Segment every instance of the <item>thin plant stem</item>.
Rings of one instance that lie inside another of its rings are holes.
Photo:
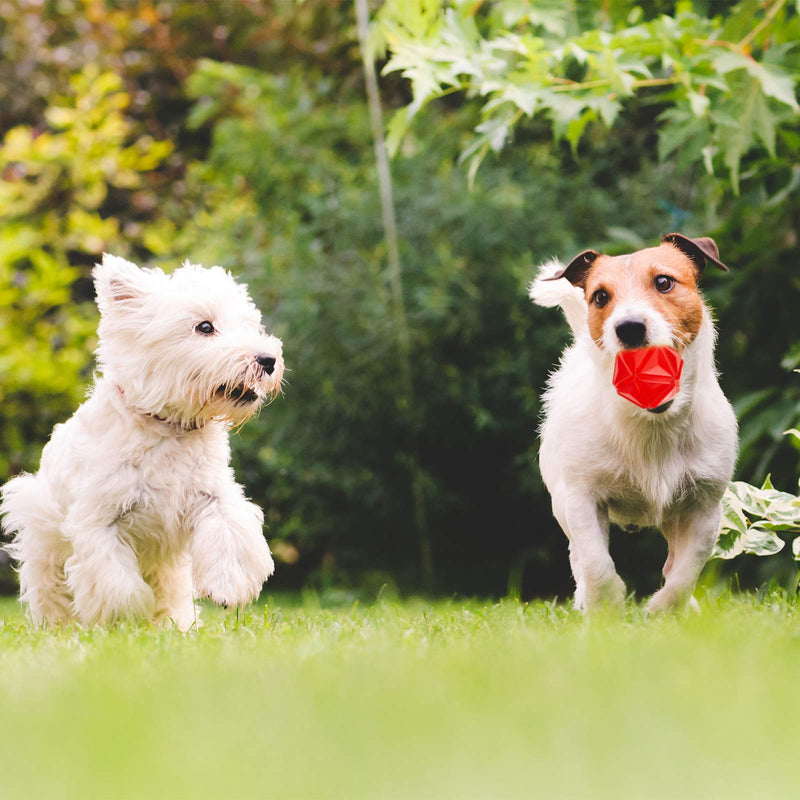
[[[432,549],[428,525],[422,473],[419,462],[416,425],[413,419],[414,399],[413,377],[410,362],[411,344],[403,291],[402,273],[390,167],[385,142],[383,116],[375,67],[368,48],[369,14],[366,0],[354,0],[360,49],[362,60],[379,187],[383,229],[387,247],[388,273],[396,335],[404,410],[410,421],[410,486],[413,518],[417,536],[422,577],[427,588],[431,588],[434,580]]]
[[[738,46],[743,49],[749,46],[752,41],[767,27],[769,26],[776,15],[785,4],[785,0],[777,0],[767,12],[764,19],[738,43]]]

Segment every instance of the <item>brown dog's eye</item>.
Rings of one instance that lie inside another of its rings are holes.
[[[591,300],[597,307],[602,308],[608,304],[610,297],[608,293],[603,289],[599,289],[593,293]]]
[[[672,289],[675,283],[674,279],[666,275],[658,275],[654,280],[655,288],[662,293],[667,293]]]
[[[213,324],[207,320],[199,323],[195,326],[195,331],[204,335],[212,335],[215,331]]]

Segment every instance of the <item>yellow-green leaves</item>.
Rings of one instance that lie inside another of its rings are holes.
[[[120,223],[107,206],[110,192],[137,192],[143,189],[143,174],[157,167],[171,151],[171,144],[135,134],[134,123],[124,115],[130,101],[119,77],[91,65],[70,79],[71,93],[56,99],[44,112],[45,126],[19,126],[9,130],[0,145],[0,393],[7,421],[24,417],[16,411],[39,397],[38,418],[63,417],[84,395],[89,378],[96,318],[88,286],[77,282],[87,276],[89,265],[106,250],[119,249]],[[0,426],[0,472],[7,470],[6,458],[17,459],[29,446],[25,436],[10,422]]]

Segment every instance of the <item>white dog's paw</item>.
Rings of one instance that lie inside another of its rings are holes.
[[[264,536],[259,533],[257,537],[253,536],[243,540],[237,539],[231,551],[216,559],[205,558],[207,552],[193,557],[194,592],[199,598],[207,597],[217,604],[227,606],[238,606],[245,605],[257,599],[265,582],[274,571],[274,563]]]
[[[200,611],[192,602],[191,608],[184,608],[168,611],[158,612],[155,620],[165,627],[174,627],[181,632],[186,632],[192,629],[193,627],[198,628],[201,626]]]
[[[216,570],[200,575],[195,572],[195,593],[200,598],[208,598],[216,604],[224,606],[242,606],[252,602],[257,599],[261,592],[263,585],[273,570],[271,557],[268,565],[262,565],[258,568],[252,568],[247,569],[238,564],[229,564],[228,569],[223,572]]]
[[[260,586],[258,592],[248,592],[240,587],[231,583],[227,584],[221,583],[217,584],[211,583],[201,583],[196,586],[196,591],[197,597],[201,599],[205,598],[209,599],[217,605],[228,607],[233,607],[246,605],[256,599],[260,590]]]
[[[113,579],[87,587],[73,582],[73,604],[76,615],[83,624],[96,625],[105,625],[125,619],[152,619],[155,613],[156,599],[153,590],[140,576],[118,571]]]

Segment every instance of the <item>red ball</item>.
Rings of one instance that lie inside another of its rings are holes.
[[[660,346],[620,351],[616,356],[613,383],[619,395],[642,408],[652,410],[672,399],[679,392],[683,362],[681,357],[676,350],[670,347]]]

